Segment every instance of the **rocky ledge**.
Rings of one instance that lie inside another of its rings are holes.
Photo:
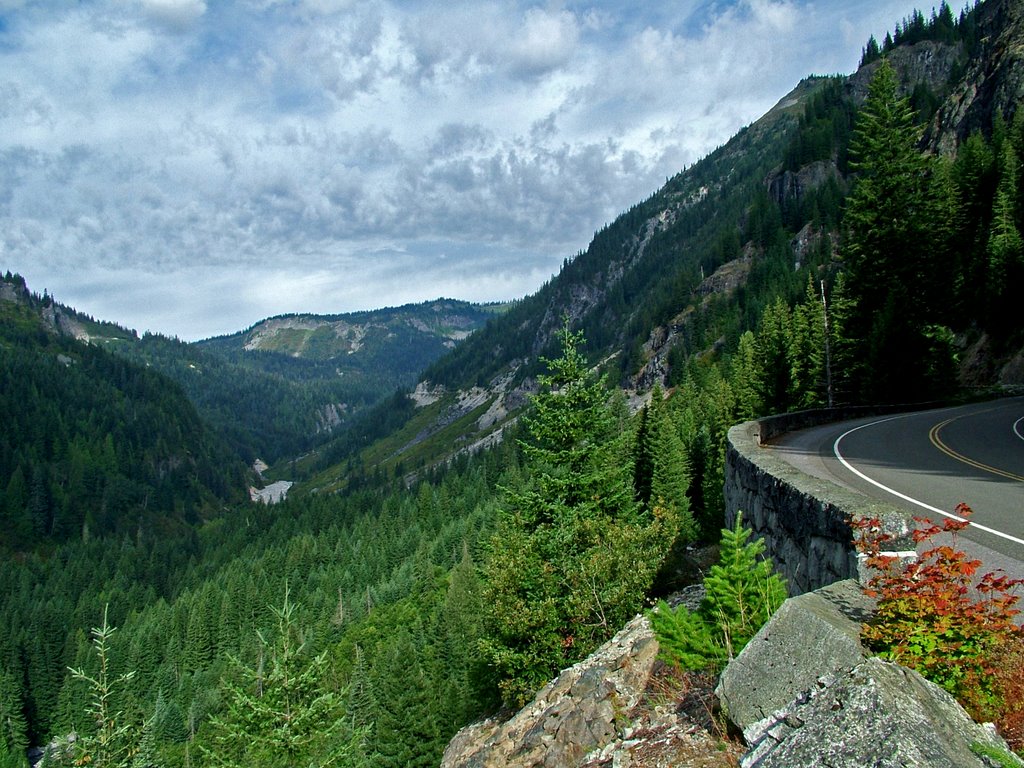
[[[665,768],[672,766],[715,768],[740,764],[744,768],[842,768],[916,766],[968,768],[1019,764],[993,729],[975,723],[950,695],[911,670],[869,656],[859,642],[860,624],[873,608],[854,581],[846,581],[788,600],[723,673],[715,692],[734,731],[743,733],[743,741],[724,739],[711,716],[717,705],[709,683],[701,684],[700,676],[680,676],[657,661],[658,645],[646,617],[638,616],[589,658],[566,670],[542,689],[531,703],[509,718],[491,718],[460,730],[445,751],[441,768],[535,768]],[[1007,756],[1001,764],[979,754],[985,750]]]
[[[713,768],[735,765],[736,749],[730,760],[728,747],[680,709],[680,701],[665,692],[659,673],[665,668],[657,659],[658,645],[646,616],[637,616],[609,641],[588,658],[562,673],[539,692],[533,702],[507,719],[493,718],[471,725],[459,732],[446,748],[441,768],[525,768],[529,767],[566,768],[630,767],[679,765],[682,757],[687,757],[686,765]]]

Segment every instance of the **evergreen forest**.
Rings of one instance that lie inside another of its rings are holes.
[[[46,764],[176,768],[184,766],[435,766],[453,733],[476,718],[522,704],[557,671],[587,655],[637,612],[692,580],[686,546],[718,540],[724,517],[722,492],[726,433],[731,425],[763,414],[855,403],[910,402],[951,397],[992,379],[997,362],[1024,347],[1024,329],[1012,295],[1024,282],[1024,113],[994,109],[949,152],[932,151],[933,116],[984,49],[977,4],[956,16],[945,3],[929,17],[915,13],[880,43],[868,40],[858,76],[805,79],[789,100],[613,221],[538,292],[515,303],[434,362],[417,358],[422,384],[451,394],[487,390],[499,380],[526,393],[498,439],[468,450],[493,399],[467,411],[439,410],[441,425],[430,433],[415,420],[428,411],[400,389],[327,437],[316,438],[308,407],[325,378],[315,359],[294,366],[161,337],[87,344],[59,332],[52,297],[31,295],[19,276],[7,273],[0,288],[0,768],[24,768],[27,748],[51,745]],[[956,62],[943,82],[908,82],[899,55],[920,43],[948,46]],[[271,475],[300,480],[284,502],[269,506],[248,501],[249,463],[258,454],[272,462]],[[344,476],[337,493],[323,479]],[[965,375],[968,349],[977,364]]]

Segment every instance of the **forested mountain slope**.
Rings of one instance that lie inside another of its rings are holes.
[[[190,344],[155,333],[139,335],[112,322],[100,322],[47,298],[53,332],[101,348],[141,366],[151,367],[173,379],[183,390],[204,420],[219,433],[248,464],[258,457],[272,464],[308,451],[357,414],[399,388],[411,385],[423,369],[503,309],[502,305],[479,306],[466,302],[441,299],[414,305],[332,316],[292,315],[268,319],[233,335]]]
[[[512,307],[431,367],[412,393],[400,393],[362,415],[333,442],[295,465],[309,479],[281,506],[241,504],[197,528],[158,539],[126,536],[78,542],[1,563],[0,765],[24,765],[19,748],[77,731],[73,759],[95,763],[102,735],[90,708],[102,667],[88,630],[106,620],[119,628],[104,646],[111,676],[133,672],[110,696],[121,730],[109,746],[113,766],[268,765],[285,753],[293,763],[399,768],[436,765],[445,742],[463,723],[526,696],[526,690],[616,630],[612,623],[692,574],[687,545],[715,539],[721,524],[723,439],[730,424],[766,412],[838,402],[946,392],[971,358],[978,381],[1009,380],[1024,330],[1007,289],[1022,284],[1022,209],[1017,157],[1024,151],[1024,122],[1014,114],[1021,95],[979,115],[979,127],[942,158],[921,151],[946,131],[951,99],[973,92],[968,78],[995,71],[1021,28],[1014,2],[990,0],[956,19],[945,6],[932,18],[913,16],[880,44],[867,43],[862,71],[850,77],[809,78],[766,116],[608,226],[543,289]],[[1024,82],[1015,64],[1002,82]]]
[[[368,406],[374,405],[394,390],[412,385],[422,370],[503,309],[500,305],[482,306],[460,301],[440,299],[419,304],[336,315],[287,315],[266,319],[239,333],[185,345],[159,337],[144,336],[139,353],[180,382],[205,415],[225,429],[245,429],[248,449],[271,462],[306,451]]]
[[[356,425],[343,443],[328,447],[306,466],[311,473],[346,460],[346,471],[415,470],[443,458],[447,451],[489,444],[524,402],[564,316],[585,333],[588,357],[626,391],[646,391],[655,383],[682,385],[695,358],[726,362],[738,352],[744,332],[760,333],[758,407],[779,410],[828,403],[928,399],[964,385],[977,386],[1015,377],[1022,325],[1009,306],[1008,287],[1020,281],[1021,180],[1015,163],[1024,147],[1016,108],[1021,99],[1020,8],[998,0],[955,15],[946,4],[928,17],[916,12],[879,43],[872,38],[865,47],[861,69],[849,77],[809,77],[770,112],[597,233],[588,248],[567,261],[558,275],[428,368],[414,397],[390,401],[385,412]],[[907,112],[883,135],[858,135],[854,126],[882,60],[894,72],[892,99],[907,98]],[[898,222],[867,243],[844,216],[852,208],[869,211],[886,200]],[[790,309],[801,305],[807,315],[823,298],[834,309],[832,357],[826,366],[820,329],[795,325]],[[875,158],[876,149],[891,138],[900,155]],[[336,487],[339,471],[317,475],[317,486]],[[856,203],[847,197],[858,180],[869,178]],[[389,433],[387,451],[362,449]]]
[[[537,354],[545,350],[565,314],[584,331],[595,360],[617,356],[609,369],[628,386],[656,351],[683,359],[723,338],[733,347],[742,329],[755,328],[766,305],[782,294],[790,302],[803,294],[808,270],[819,274],[842,263],[837,249],[843,200],[856,173],[847,160],[854,116],[884,53],[898,75],[900,91],[910,98],[917,124],[928,128],[919,146],[947,147],[952,157],[959,143],[975,133],[991,138],[997,113],[1005,125],[1012,123],[1019,96],[1019,66],[1014,70],[1015,32],[993,26],[1015,20],[1021,11],[1012,3],[990,3],[957,23],[948,10],[928,22],[922,14],[909,18],[885,44],[865,53],[864,66],[850,78],[809,77],[769,112],[716,151],[669,181],[663,188],[597,233],[588,248],[566,263],[559,276],[425,372],[426,382],[461,387],[482,383],[500,372],[524,363],[535,368]],[[685,322],[689,312],[707,315],[707,298],[737,287],[741,289],[729,299],[731,319],[713,329],[721,335],[709,337],[698,318]],[[995,74],[982,71],[990,54],[998,59]],[[658,337],[675,331],[671,344],[658,343]],[[671,365],[662,365],[657,373],[671,376]],[[726,265],[719,281],[706,279]],[[974,93],[971,85],[981,82],[983,94]]]
[[[205,426],[179,387],[162,375],[127,362],[102,349],[80,342],[68,334],[74,321],[47,297],[32,296],[22,281],[9,274],[0,284],[0,492],[0,547],[9,552],[62,541],[117,534],[140,538],[157,537],[183,524],[191,525],[221,512],[224,504],[241,500],[245,490],[245,467],[216,434]]]

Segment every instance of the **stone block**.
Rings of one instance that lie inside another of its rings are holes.
[[[742,730],[748,743],[757,739],[764,721],[786,706],[802,693],[815,687],[820,679],[852,669],[864,660],[866,653],[859,640],[860,626],[871,610],[871,603],[854,581],[846,580],[814,592],[788,599],[723,672],[716,691],[730,720]]]

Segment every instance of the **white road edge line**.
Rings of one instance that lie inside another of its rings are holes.
[[[1021,428],[1022,424],[1024,424],[1024,417],[1020,417],[1013,425],[1013,431],[1016,436],[1022,440],[1024,440],[1024,433],[1022,433]]]
[[[963,522],[969,522],[970,526],[980,530],[1024,546],[1024,540],[997,530],[944,511],[893,489],[868,476],[853,466],[840,452],[840,444],[843,439],[854,432],[872,426],[905,417],[907,415],[899,415],[877,420],[851,429],[839,436],[832,445],[834,454],[841,464],[854,474],[871,484],[895,496],[936,514]],[[1017,423],[1024,421],[1024,416]]]

